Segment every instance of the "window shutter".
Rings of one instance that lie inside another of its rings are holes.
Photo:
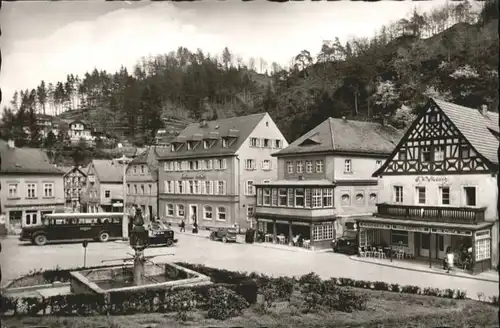
[[[226,188],[227,186],[226,181],[223,181],[223,194],[226,195],[227,193],[227,189]]]
[[[222,165],[223,167],[221,168],[226,169],[227,167],[227,160],[225,159],[222,160]]]
[[[244,188],[245,188],[244,193],[245,195],[249,195],[248,194],[249,181],[247,181],[249,180],[245,181]]]

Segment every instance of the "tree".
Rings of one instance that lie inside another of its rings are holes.
[[[399,106],[399,95],[392,81],[380,81],[376,87],[376,91],[372,98],[374,102],[374,113],[379,115],[392,114]]]
[[[42,80],[40,84],[37,88],[37,99],[42,109],[43,114],[45,115],[46,113],[46,104],[48,95],[48,91],[45,85],[45,82]]]
[[[229,47],[225,47],[222,54],[222,59],[225,69],[228,70],[231,65],[232,61],[232,55],[228,48]]]
[[[50,130],[44,140],[43,145],[46,149],[51,150],[54,148],[57,142],[57,138],[55,134],[54,134],[52,130]]]

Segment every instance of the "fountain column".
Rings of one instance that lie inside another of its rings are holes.
[[[133,275],[134,285],[138,286],[143,284],[145,258],[144,257],[144,249],[148,247],[149,241],[148,231],[144,227],[144,222],[141,209],[137,207],[133,223],[133,225],[130,237],[130,246],[135,250],[134,258]]]

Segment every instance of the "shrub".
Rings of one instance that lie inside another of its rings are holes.
[[[196,308],[196,295],[193,291],[185,289],[187,290],[182,290],[173,294],[169,299],[169,304],[168,308],[173,310],[176,314],[176,320],[187,321],[188,315],[192,310]]]
[[[455,290],[451,289],[447,288],[449,289],[445,289],[442,294],[444,298],[449,298],[453,299],[455,294]]]
[[[389,284],[386,283],[381,281],[377,281],[375,282],[374,283],[374,288],[375,290],[388,291],[389,289]]]
[[[494,305],[498,307],[500,305],[499,298],[498,296],[492,296],[494,297],[489,297],[489,302]]]
[[[438,288],[434,288],[428,287],[426,288],[424,288],[423,293],[424,295],[431,296],[440,296],[440,290]]]
[[[455,298],[458,299],[466,299],[466,291],[457,290],[456,293],[456,294]]]
[[[401,286],[398,284],[390,284],[389,287],[389,291],[396,292],[400,292],[401,290]]]
[[[347,289],[338,289],[338,301],[335,305],[334,308],[339,311],[346,312],[352,312],[355,310],[365,310],[367,305],[367,297],[364,295],[357,295],[353,290]]]
[[[270,285],[263,287],[261,292],[264,300],[264,310],[267,310],[273,306],[275,302],[279,299],[279,293],[274,286],[268,286]]]
[[[278,277],[278,278],[271,279],[269,283],[276,292],[279,299],[289,301],[294,290],[294,287],[296,282],[294,278],[284,277]]]
[[[303,312],[307,313],[314,312],[312,313],[317,312],[320,308],[322,304],[323,300],[322,295],[319,294],[314,292],[309,292],[305,294],[304,293]]]
[[[298,281],[300,285],[306,285],[304,284],[312,285],[316,285],[321,283],[321,278],[315,273],[313,272],[311,272],[307,274],[301,276]]]
[[[405,285],[407,286],[402,286],[400,290],[402,293],[413,294],[418,294],[420,289],[420,287],[411,285]]]
[[[208,317],[211,318],[221,320],[225,320],[231,317],[240,315],[243,311],[243,310],[249,306],[245,299],[231,290],[223,287],[219,287],[211,289],[209,293],[208,304]]]

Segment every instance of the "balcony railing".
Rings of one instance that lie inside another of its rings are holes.
[[[376,216],[381,217],[416,221],[439,222],[469,224],[477,224],[485,221],[485,213],[486,207],[481,208],[473,207],[460,207],[438,206],[401,205],[382,203],[377,205],[377,211]]]

